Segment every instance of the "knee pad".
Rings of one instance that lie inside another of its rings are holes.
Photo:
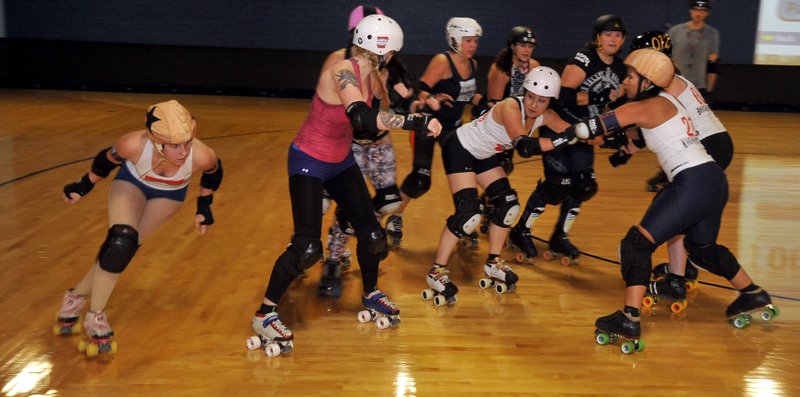
[[[474,232],[481,221],[481,201],[478,196],[476,188],[469,188],[458,191],[453,195],[456,209],[455,213],[448,218],[446,224],[449,230],[459,238],[464,237]]]
[[[376,194],[372,201],[372,203],[374,210],[377,214],[384,215],[390,214],[395,212],[400,208],[402,201],[398,187],[395,185],[380,189],[376,189]]]
[[[636,226],[633,226],[622,240],[619,248],[622,276],[626,283],[626,286],[640,286],[647,285],[650,279],[651,265],[651,257],[656,248],[655,244],[651,242],[639,232]]]
[[[431,170],[429,169],[414,166],[412,172],[406,177],[401,186],[401,191],[408,196],[414,199],[419,198],[429,190],[431,186]]]
[[[129,225],[116,224],[109,228],[106,239],[101,246],[97,259],[99,263],[100,268],[108,272],[118,274],[123,272],[133,258],[139,246],[138,237],[138,231]]]
[[[589,169],[582,172],[571,175],[571,195],[582,202],[587,201],[593,197],[597,193],[598,189],[595,173],[593,169]]]
[[[375,225],[365,231],[357,231],[357,253],[359,256],[364,255],[378,255],[381,259],[385,258],[388,251],[385,231],[379,224],[375,223]]]
[[[692,263],[707,270],[713,274],[724,277],[728,280],[732,279],[738,272],[741,267],[734,255],[725,246],[716,244],[703,247],[691,246],[685,241],[685,246],[687,250],[689,258]]]
[[[508,228],[518,217],[520,209],[517,192],[511,188],[507,178],[501,178],[488,186],[486,192],[487,196],[489,196],[494,210],[491,216],[492,223],[501,227]]]
[[[537,191],[544,202],[551,205],[557,205],[563,202],[568,196],[570,192],[571,181],[568,175],[562,174],[556,174],[548,177],[543,181],[540,179],[537,183]]]

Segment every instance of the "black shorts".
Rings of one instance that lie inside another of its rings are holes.
[[[447,175],[457,173],[472,172],[476,174],[480,174],[496,167],[501,167],[496,155],[485,159],[477,159],[465,149],[455,133],[451,138],[446,141],[442,150],[442,154],[445,171]]]

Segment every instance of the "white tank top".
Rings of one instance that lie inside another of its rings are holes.
[[[656,154],[662,168],[666,173],[670,182],[681,171],[714,160],[708,155],[700,141],[699,136],[693,127],[691,119],[688,113],[674,97],[663,91],[658,95],[669,100],[677,110],[676,115],[654,128],[650,129],[642,128],[642,132],[648,148]]]
[[[458,128],[457,133],[458,138],[464,148],[475,158],[481,160],[513,148],[512,141],[504,127],[495,121],[492,116],[494,107],[473,121]],[[535,121],[529,133],[529,135],[537,128],[543,124],[544,115],[540,115]],[[523,109],[521,112],[521,120],[523,127],[525,124],[525,113]],[[515,97],[519,102],[521,110],[523,108],[522,101],[522,97]]]
[[[677,99],[687,110],[697,132],[702,140],[712,135],[726,131],[726,129],[710,108],[693,83],[679,75],[675,75],[686,83],[687,87],[678,95]]]
[[[155,189],[164,190],[178,190],[188,185],[192,174],[192,151],[191,148],[185,162],[178,170],[175,175],[168,177],[158,175],[152,172],[152,157],[154,150],[154,144],[148,139],[143,150],[138,162],[134,164],[130,161],[125,160],[125,165],[131,173],[133,175],[137,176],[140,181],[146,185]]]

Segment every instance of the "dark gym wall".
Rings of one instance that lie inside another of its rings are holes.
[[[146,90],[230,94],[289,96],[309,96],[327,52],[345,46],[347,17],[351,9],[362,2],[342,1],[176,0],[77,1],[5,0],[6,39],[0,38],[0,85],[15,87]],[[565,62],[591,37],[592,22],[600,15],[614,13],[625,19],[629,32],[628,40],[640,31],[660,29],[688,20],[688,2],[684,0],[575,0],[541,1],[532,0],[370,1],[402,24],[406,41],[401,53],[413,74],[420,75],[432,54],[446,50],[444,26],[451,16],[469,16],[478,20],[484,30],[477,59],[480,63],[479,84],[483,84],[493,55],[504,45],[507,31],[514,25],[531,25],[540,41],[533,55],[543,64],[561,70]],[[721,31],[723,72],[715,99],[720,102],[800,106],[800,89],[776,97],[785,81],[800,81],[800,68],[752,65],[758,7],[758,2],[750,0],[721,0],[715,3],[708,23]],[[769,78],[752,78],[760,74]]]

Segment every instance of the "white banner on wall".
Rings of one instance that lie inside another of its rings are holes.
[[[800,65],[800,0],[761,0],[758,21],[754,60],[754,64],[771,65]]]

